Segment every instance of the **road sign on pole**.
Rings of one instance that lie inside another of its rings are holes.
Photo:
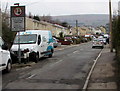
[[[18,38],[18,60],[20,64],[21,62],[21,55],[20,42],[20,31],[25,31],[25,6],[19,6],[19,3],[18,6],[11,6],[11,31],[15,31],[19,33]]]
[[[16,31],[17,32],[21,31],[25,31],[25,6],[11,6],[11,31]]]

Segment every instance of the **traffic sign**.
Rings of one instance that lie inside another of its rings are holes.
[[[14,15],[16,16],[20,16],[22,13],[23,12],[21,8],[20,7],[16,7],[15,9],[14,7]]]
[[[21,31],[25,31],[25,6],[11,6],[11,30],[14,31],[18,32]]]

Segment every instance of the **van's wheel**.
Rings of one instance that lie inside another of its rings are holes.
[[[53,55],[53,50],[51,50],[51,54],[48,55],[48,56],[50,59]]]
[[[7,66],[5,70],[5,72],[9,73],[11,71],[12,65],[11,60],[9,60],[7,64]]]
[[[39,54],[37,52],[35,55],[35,62],[36,64],[39,60]]]
[[[105,48],[103,47],[102,45],[101,49]]]

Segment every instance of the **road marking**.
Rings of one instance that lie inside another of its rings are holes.
[[[60,48],[62,49],[57,49],[60,50],[64,50],[66,48]]]
[[[86,91],[87,89],[88,83],[93,71],[93,69],[94,69],[96,64],[102,53],[102,49],[98,56],[94,61],[93,59],[94,62],[91,68],[91,70],[90,70],[86,80],[84,86],[83,87],[83,91]]]
[[[77,53],[79,51],[75,51],[72,53]]]
[[[56,62],[55,63],[50,65],[50,67],[51,67],[63,61],[64,60],[58,60],[60,61]]]
[[[32,75],[25,79],[29,79],[35,76],[37,74],[34,74]]]

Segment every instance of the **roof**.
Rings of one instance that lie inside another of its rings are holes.
[[[27,30],[19,33],[21,34],[19,35],[28,34],[36,34],[41,33],[50,32],[50,30]],[[18,33],[17,34],[18,36]]]

